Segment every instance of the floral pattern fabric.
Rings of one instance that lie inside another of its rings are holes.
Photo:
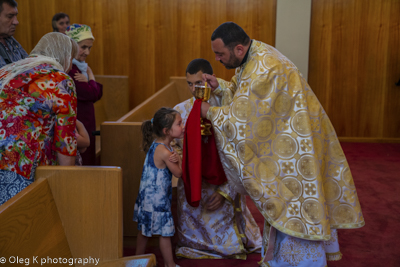
[[[150,237],[153,235],[160,235],[166,237],[170,237],[174,235],[175,229],[171,210],[172,192],[172,174],[167,167],[160,169],[155,166],[154,159],[154,153],[158,145],[165,145],[163,144],[153,142],[146,156],[140,183],[139,192],[135,205],[133,221],[138,222],[138,230],[141,231],[144,236]],[[171,152],[171,149],[166,146]]]
[[[77,143],[75,135],[76,117],[76,107],[77,103],[74,83],[67,74],[56,69],[48,64],[42,64],[16,77],[7,84],[0,94],[0,169],[14,172],[28,179],[33,179],[35,166],[42,165],[58,165],[57,152],[69,156],[76,156]]]

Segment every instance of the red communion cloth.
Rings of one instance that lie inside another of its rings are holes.
[[[200,126],[201,110],[201,99],[197,99],[195,102],[186,122],[185,129],[183,149],[182,172],[183,170],[182,177],[184,184],[187,202],[194,207],[198,207],[201,199],[201,189],[202,179],[211,184],[216,185],[221,185],[227,181],[218,153],[215,141],[213,129],[211,128],[212,135],[208,136],[206,140],[202,139]],[[210,121],[203,119],[205,123]]]

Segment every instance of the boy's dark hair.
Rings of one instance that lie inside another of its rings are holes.
[[[68,19],[70,19],[68,15],[68,14],[60,12],[61,13],[57,13],[53,16],[52,21],[53,32],[59,32],[56,24],[57,21],[66,17],[68,17]]]
[[[165,128],[168,130],[170,130],[175,120],[178,111],[168,107],[163,107],[156,112],[152,120],[148,120],[144,121],[141,128],[142,132],[142,147],[145,152],[147,152],[155,138],[158,137],[164,137],[163,129]]]
[[[18,5],[16,1],[14,0],[0,0],[0,14],[3,10],[3,3],[5,3],[14,8],[16,8]]]
[[[233,22],[225,22],[216,28],[213,33],[211,37],[211,41],[213,41],[219,38],[223,41],[224,45],[230,49],[233,49],[235,46],[239,44],[244,45],[248,45],[250,41],[250,38],[246,33],[240,26]]]
[[[201,71],[205,74],[213,75],[213,70],[211,65],[209,61],[201,58],[199,58],[191,61],[188,65],[186,71],[186,73],[193,74],[195,74]]]

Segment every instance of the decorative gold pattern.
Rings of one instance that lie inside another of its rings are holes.
[[[274,152],[282,158],[292,158],[295,154],[297,152],[298,148],[296,140],[294,140],[294,138],[287,134],[282,134],[277,136],[273,142],[273,146]]]
[[[260,231],[246,205],[245,197],[238,194],[231,185],[226,183],[219,186],[212,185],[205,182],[202,183],[202,198],[199,207],[195,208],[190,206],[186,201],[185,192],[181,178],[178,182],[178,201],[177,205],[178,217],[176,224],[179,241],[176,251],[176,256],[194,259],[219,259],[223,258],[246,259],[246,254],[260,250],[262,241]],[[254,153],[247,153],[247,144],[244,140],[236,145],[229,144],[230,149],[236,149],[241,152],[238,157],[244,162],[249,161],[257,152],[257,147],[249,142],[250,150],[255,149]],[[211,212],[205,208],[207,201],[215,191],[221,194],[225,199],[222,207],[215,211]],[[193,106],[194,98],[192,98],[179,104],[174,108],[181,113],[184,125]],[[236,125],[228,121],[222,124],[221,127],[225,133],[230,132],[231,140],[236,139]],[[214,129],[214,135],[218,143],[224,146],[225,141],[221,134],[219,129]],[[231,161],[227,160],[224,163],[232,162],[234,171],[239,171],[239,167],[236,155],[232,157]],[[174,148],[180,153],[182,145],[182,140],[175,140]],[[211,93],[210,104],[217,105],[219,100]]]
[[[324,252],[321,247],[317,242],[302,242],[298,239],[293,237],[288,237],[288,241],[283,243],[280,249],[278,254],[276,256],[276,260],[285,262],[292,266],[297,266],[306,260],[316,261],[322,257]]]
[[[279,165],[271,158],[266,157],[261,159],[260,159],[256,167],[256,171],[255,174],[257,178],[264,182],[270,182],[274,181],[276,176],[279,174],[280,170]]]
[[[333,253],[326,253],[326,257],[328,261],[338,261],[342,259],[342,254],[339,250],[339,252]]]
[[[221,97],[222,107],[211,107],[207,115],[218,135],[217,144],[225,171],[230,173],[229,183],[239,192],[249,194],[268,223],[279,231],[295,237],[311,240],[329,240],[331,228],[357,228],[364,225],[364,221],[350,170],[333,127],[329,119],[312,90],[294,65],[276,49],[259,41],[253,40],[247,62],[235,70],[235,75],[230,82],[218,79],[220,86],[215,92]],[[224,126],[229,121],[229,127]]]
[[[302,183],[299,181],[294,177],[287,177],[282,180],[282,183],[280,183],[280,191],[282,196],[287,200],[295,200],[299,198],[302,194],[303,190],[302,187]]]

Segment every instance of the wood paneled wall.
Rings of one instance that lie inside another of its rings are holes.
[[[234,21],[243,27],[251,37],[275,45],[276,11],[276,0],[135,0],[18,0],[20,13],[18,17],[20,22],[15,37],[29,53],[43,35],[51,30],[51,18],[57,12],[65,12],[69,14],[72,22],[91,25],[96,40],[87,61],[97,75],[128,75],[130,87],[130,108],[134,108],[168,83],[171,76],[184,76],[187,64],[194,58],[203,57],[210,61],[218,77],[229,79],[234,74],[233,70],[226,70],[220,63],[215,61],[210,44],[210,37],[214,29],[220,24],[226,21]],[[400,88],[393,85],[400,77],[400,0],[313,0],[312,7],[309,71],[309,82],[328,114],[339,136],[351,140],[389,141],[400,138],[400,107]]]
[[[344,137],[348,140],[379,141],[393,141],[395,137],[400,141],[400,87],[396,87],[394,83],[400,79],[400,0],[314,0],[312,4],[312,11],[309,70],[309,82],[328,114],[339,136]]]
[[[130,80],[130,108],[134,108],[168,83],[170,76],[184,76],[187,64],[194,58],[202,57],[210,61],[217,76],[229,80],[235,72],[232,70],[228,71],[220,63],[215,61],[211,48],[210,38],[213,31],[217,26],[226,21],[234,21],[243,27],[250,37],[274,45],[275,41],[276,7],[276,0],[253,0],[249,1],[233,0],[126,0],[17,0],[19,13],[18,17],[20,24],[17,28],[16,38],[29,53],[44,34],[52,30],[51,25],[52,16],[58,12],[64,12],[70,15],[71,23],[82,23],[90,26],[96,39],[90,55],[86,60],[96,75],[128,75]]]

